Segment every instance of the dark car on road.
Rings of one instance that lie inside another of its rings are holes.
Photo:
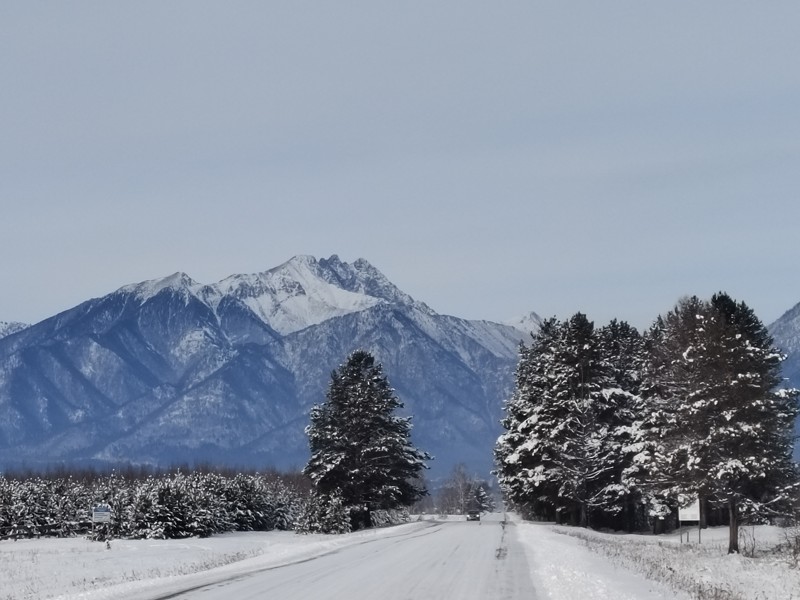
[[[467,514],[467,521],[480,521],[480,511],[476,510],[470,510]]]

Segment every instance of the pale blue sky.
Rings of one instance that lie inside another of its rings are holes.
[[[798,235],[800,209],[800,2],[477,2],[472,0],[327,2],[40,2],[0,2],[0,319],[34,322],[126,284],[183,270],[200,282],[214,282],[232,273],[263,271],[299,254],[368,259],[402,289],[442,313],[501,321],[529,311],[566,317],[580,309],[601,324],[616,316],[643,328],[685,294],[707,296],[721,289],[751,305],[766,323],[799,302]]]

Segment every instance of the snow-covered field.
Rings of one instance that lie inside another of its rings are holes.
[[[785,554],[773,553],[774,547],[784,541],[784,530],[771,527],[747,528],[744,539],[748,549],[754,549],[757,557],[727,556],[727,529],[703,530],[703,544],[697,544],[697,530],[692,531],[691,544],[681,543],[678,536],[649,536],[610,534],[516,520],[508,529],[524,550],[532,583],[538,598],[558,600],[658,600],[698,598],[720,600],[781,600],[800,599],[800,567],[791,565]],[[338,536],[322,535],[299,535],[289,532],[247,533],[227,534],[204,539],[172,540],[115,540],[109,545],[80,538],[0,541],[0,600],[44,598],[83,599],[89,600],[150,598],[259,571],[276,566],[304,561],[381,538],[404,536],[429,527],[431,520],[443,520],[443,527],[463,527],[462,518],[426,517],[405,525]],[[502,515],[490,515],[486,520],[500,520]],[[427,535],[425,544],[435,540]],[[482,523],[497,528],[498,523]]]
[[[721,600],[800,600],[800,557],[792,555],[786,548],[789,536],[800,535],[798,530],[767,526],[743,527],[740,531],[740,549],[742,554],[728,555],[728,528],[724,527],[703,530],[701,534],[702,543],[698,543],[698,530],[694,527],[689,533],[689,544],[684,535],[682,544],[678,533],[667,536],[613,535],[584,530],[565,528],[560,530],[573,538],[582,540],[586,546],[616,565],[647,575],[651,580],[663,582],[674,589],[689,593],[691,598]],[[798,544],[795,536],[793,543]]]
[[[274,566],[305,560],[377,537],[395,535],[399,529],[418,528],[425,523],[416,522],[392,528],[361,531],[346,535],[298,534],[286,531],[231,533],[201,539],[175,540],[113,540],[108,548],[105,542],[93,542],[83,538],[0,541],[0,600],[39,599],[49,598],[98,600],[145,597],[155,589],[162,593],[212,582]]]

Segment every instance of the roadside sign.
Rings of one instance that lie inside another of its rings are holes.
[[[691,522],[693,521],[698,522],[700,521],[700,507],[699,500],[695,500],[694,502],[686,507],[679,509],[679,520],[682,522],[686,521]]]
[[[698,528],[698,544],[701,540],[700,511],[700,506],[699,499],[695,499],[691,504],[683,508],[679,508],[679,530],[684,523],[696,523]],[[689,542],[689,531],[687,528],[686,533],[686,541]],[[683,532],[681,529],[681,543],[683,543]]]
[[[92,508],[92,523],[107,523],[111,522],[111,517],[112,515],[110,507],[106,505],[99,505]]]

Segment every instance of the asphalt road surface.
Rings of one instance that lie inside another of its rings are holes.
[[[502,522],[502,515],[489,515],[480,522],[453,521],[431,522],[428,527],[368,541],[302,562],[268,569],[245,576],[167,596],[161,598],[212,600],[241,600],[258,599],[281,600],[434,600],[452,599],[465,600],[531,600],[535,597],[525,556],[516,539],[514,524]]]

